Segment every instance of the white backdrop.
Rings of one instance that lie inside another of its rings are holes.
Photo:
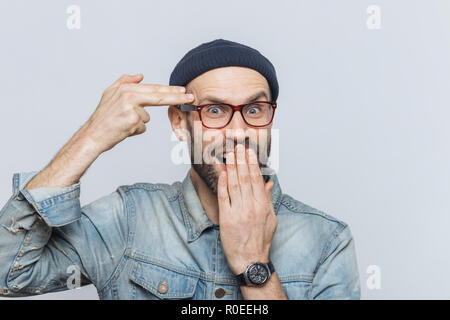
[[[0,207],[11,197],[11,180],[13,172],[41,170],[94,110],[104,89],[123,73],[144,73],[144,82],[167,84],[172,68],[188,50],[201,43],[220,38],[241,42],[256,48],[269,58],[276,67],[280,85],[280,93],[274,127],[280,129],[280,169],[278,174],[283,192],[341,219],[349,224],[354,235],[364,299],[433,298],[450,298],[449,216],[450,164],[449,140],[450,62],[450,2],[445,0],[310,1],[194,1],[76,1],[5,1],[0,1],[0,97]],[[170,160],[171,142],[167,108],[154,108],[149,111],[152,118],[145,134],[128,139],[100,157],[81,180],[81,200],[83,205],[111,192],[119,185],[140,182],[172,182],[183,178],[189,167],[173,165]],[[89,286],[76,290],[35,297],[34,299],[97,298],[95,287]],[[80,29],[69,29],[67,7],[78,4],[80,11]],[[381,288],[372,289],[366,285],[370,265],[379,266]],[[376,5],[380,15],[366,11],[370,5]]]

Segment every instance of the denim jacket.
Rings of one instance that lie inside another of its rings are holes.
[[[243,299],[239,286],[227,263],[219,234],[219,226],[212,223],[205,213],[188,173],[183,181],[170,184],[137,183],[118,187],[114,192],[84,206],[80,206],[80,182],[65,188],[40,188],[29,190],[22,189],[39,171],[13,174],[13,194],[0,212],[0,296],[24,296],[66,290],[78,271],[80,285],[94,284],[101,299]],[[271,246],[270,257],[288,299],[360,299],[360,285],[353,238],[349,228],[345,223],[282,193],[276,174],[269,179],[275,181],[271,193],[278,224]],[[222,294],[215,296],[218,288]]]

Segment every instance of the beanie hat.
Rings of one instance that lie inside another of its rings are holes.
[[[266,78],[271,91],[272,101],[276,101],[279,90],[275,68],[270,61],[257,50],[242,44],[222,39],[216,39],[216,40],[202,44],[186,53],[184,57],[177,64],[171,74],[169,84],[175,86],[185,86],[192,80],[203,73],[216,68],[231,66],[236,66],[247,67],[256,70]]]

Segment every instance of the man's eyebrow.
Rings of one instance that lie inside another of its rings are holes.
[[[214,103],[214,104],[218,103],[222,103],[226,104],[227,102],[219,98],[212,96],[206,95],[208,96],[203,97],[199,102],[199,105],[203,104],[206,100],[207,101],[210,103]],[[258,100],[259,98],[264,97],[267,99],[268,99],[268,97],[265,91],[260,91],[255,94],[247,99],[246,100],[248,103],[253,102]]]

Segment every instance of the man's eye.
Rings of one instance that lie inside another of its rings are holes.
[[[257,113],[261,112],[261,106],[257,104],[253,105],[248,106],[248,107],[245,112],[248,114],[253,115],[257,114]]]
[[[218,115],[224,113],[223,107],[218,105],[216,106],[209,106],[211,107],[207,108],[207,112],[214,115]]]
[[[221,112],[220,108],[216,107],[212,107],[214,108],[210,108],[208,111],[211,113],[217,114]]]
[[[255,114],[259,112],[260,112],[259,108],[255,107],[250,108],[247,112],[247,113],[251,114]]]

